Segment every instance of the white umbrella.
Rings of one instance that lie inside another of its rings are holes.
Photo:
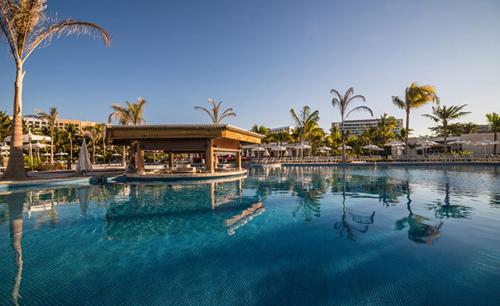
[[[42,135],[35,135],[30,132],[27,134],[23,135],[23,143],[28,143],[31,141],[44,141],[49,142],[51,139],[51,137]],[[6,136],[3,141],[6,142],[11,142],[11,136]]]
[[[404,146],[405,144],[403,142],[395,140],[393,140],[389,142],[384,145],[385,146],[389,146],[393,147],[393,146],[397,147],[400,146]]]
[[[110,156],[117,157],[119,157],[123,155],[119,153],[114,153]]]
[[[69,154],[65,152],[59,152],[54,155],[59,156],[66,156]]]
[[[27,150],[31,147],[29,146],[31,145],[32,150],[33,149],[42,149],[47,147],[50,145],[43,144],[39,142],[35,142],[37,143],[25,145],[22,147]]]
[[[298,149],[301,151],[301,155],[299,156],[301,156],[305,155],[303,154],[303,150],[306,150],[311,148],[311,146],[302,143],[302,144],[295,145],[293,148]]]
[[[352,149],[352,147],[347,145],[346,144],[345,149]],[[336,149],[341,150],[342,150],[342,146],[340,146]]]
[[[273,151],[286,151],[286,147],[280,146],[275,146],[270,149]]]
[[[266,149],[265,148],[264,155],[265,157],[269,157],[270,155],[269,151]]]
[[[331,149],[331,148],[326,146],[322,146],[318,148],[318,150],[323,151],[330,151]]]
[[[255,147],[250,150],[253,152],[262,152],[266,150],[265,148],[261,147]]]
[[[80,149],[78,161],[77,166],[77,171],[83,173],[92,170],[92,166],[89,155],[86,143],[85,138],[84,139],[82,145]]]
[[[418,140],[416,144],[422,147],[426,148],[439,145],[439,144],[433,141],[427,139]]]
[[[10,150],[10,146],[6,145],[2,145],[1,147],[0,145],[0,150],[3,151],[9,151]]]
[[[295,146],[294,147],[294,148],[299,149],[309,149],[312,147],[306,144],[300,144]]]
[[[471,141],[463,140],[461,140],[459,139],[454,141],[448,142],[448,145],[459,144],[471,144]]]
[[[378,151],[383,151],[385,150],[375,145],[371,144],[367,145],[366,145],[361,148],[371,150]]]
[[[47,157],[52,155],[49,153],[42,153],[41,156]]]

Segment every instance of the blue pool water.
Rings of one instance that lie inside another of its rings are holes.
[[[41,305],[118,305],[268,305],[500,305],[500,167],[488,166],[353,168],[331,167],[290,167],[264,170],[252,169],[247,178],[199,183],[156,183],[91,185],[81,184],[0,191],[0,304]]]

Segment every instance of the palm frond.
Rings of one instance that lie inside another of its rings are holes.
[[[396,96],[393,96],[392,99],[393,104],[397,107],[404,110],[406,109],[406,103],[400,98]]]
[[[200,106],[195,106],[195,109],[198,110],[206,112],[210,117],[213,123],[216,123],[216,118],[213,117],[215,116],[213,116],[211,111],[210,111],[204,107]]]
[[[338,100],[342,100],[342,96],[343,97],[341,93],[335,89],[331,89],[330,92],[330,94],[335,94],[337,96]]]
[[[348,104],[353,103],[351,102],[357,99],[359,99],[363,101],[364,102],[366,102],[366,98],[362,95],[355,95],[353,96],[348,99],[347,98],[346,104]]]
[[[300,126],[301,125],[301,121],[299,117],[297,115],[294,109],[290,109],[290,114],[292,118],[295,122],[297,126]]]
[[[49,26],[45,29],[41,31],[37,34],[35,39],[27,46],[26,54],[24,57],[23,61],[27,59],[32,52],[43,42],[50,43],[50,42],[54,36],[61,37],[61,36],[78,35],[82,35],[82,34],[94,36],[100,35],[105,45],[108,46],[111,44],[111,36],[105,29],[98,25],[94,23],[89,22],[70,19],[67,19],[63,21]]]
[[[439,122],[440,120],[439,118],[433,115],[429,114],[423,114],[422,116],[432,120],[435,122]]]
[[[235,117],[236,115],[236,114],[233,110],[232,108],[229,108],[225,110],[224,111],[221,115],[219,119],[219,121],[221,121],[225,118],[230,117]]]
[[[365,106],[358,106],[349,111],[345,117],[346,118],[348,118],[349,115],[354,112],[360,111],[364,111],[368,112],[371,116],[373,116],[373,112],[369,107]]]

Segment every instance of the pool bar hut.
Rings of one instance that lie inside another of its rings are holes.
[[[235,168],[233,172],[242,172],[241,153],[241,149],[243,145],[254,144],[260,144],[263,136],[259,134],[227,124],[210,124],[198,125],[178,124],[174,125],[106,125],[106,138],[109,144],[119,146],[133,146],[137,148],[136,153],[136,174],[145,175],[144,154],[145,151],[161,151],[168,153],[169,159],[168,164],[170,172],[173,168],[174,158],[174,154],[197,154],[203,157],[204,163],[204,167],[195,173],[199,175],[215,174],[218,172],[223,172],[227,175],[231,175],[230,171],[218,171],[217,162],[217,156],[221,154],[231,154],[235,155]]]

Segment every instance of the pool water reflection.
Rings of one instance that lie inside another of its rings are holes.
[[[378,167],[288,167],[280,169],[251,169],[247,178],[193,183],[124,184],[90,185],[83,184],[22,190],[0,195],[0,304],[145,304],[209,304],[214,305],[259,304],[419,304],[496,305],[500,297],[500,167]]]

